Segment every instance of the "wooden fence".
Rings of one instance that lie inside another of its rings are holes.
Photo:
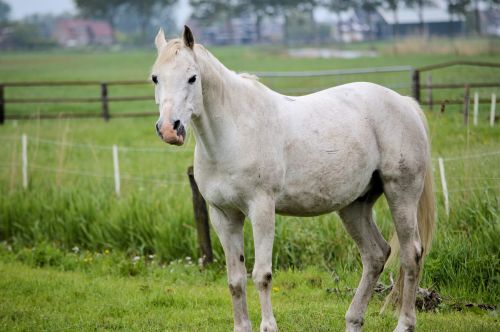
[[[432,75],[428,75],[426,83],[421,83],[421,73],[442,69],[454,66],[470,66],[492,68],[500,69],[500,63],[469,61],[452,61],[416,68],[414,70],[412,76],[412,96],[422,105],[428,106],[432,112],[434,105],[441,105],[441,110],[444,111],[444,105],[463,105],[464,124],[468,124],[469,117],[470,89],[489,88],[493,88],[500,87],[500,81],[492,82],[475,82],[453,83],[444,83],[432,84]],[[433,90],[458,89],[463,90],[463,98],[459,98],[438,100],[433,100]],[[495,116],[496,94],[492,94],[491,98],[478,98],[476,93],[474,103],[476,113],[478,104],[487,104],[491,103],[491,112],[494,122]],[[422,90],[427,90],[427,97],[424,101],[421,94]]]
[[[0,124],[3,124],[6,119],[23,119],[40,118],[44,119],[57,118],[70,118],[101,117],[106,121],[113,117],[132,117],[158,115],[158,112],[116,112],[110,113],[109,106],[110,102],[129,101],[154,101],[154,95],[112,96],[109,95],[109,87],[114,86],[147,85],[152,83],[146,80],[89,81],[74,81],[42,81],[20,82],[0,82]],[[267,72],[256,72],[255,74],[262,78],[276,79],[282,78],[287,79],[294,78],[301,79],[305,78],[338,77],[348,75],[362,75],[373,74],[406,73],[411,74],[413,67],[409,66],[392,66],[388,67],[381,67],[346,69],[311,71]],[[56,87],[59,86],[100,86],[100,95],[95,97],[51,97],[7,98],[5,93],[6,89],[17,88],[48,87]],[[6,104],[66,104],[69,103],[101,103],[101,112],[84,112],[42,113],[35,116],[32,114],[12,114],[6,111]],[[305,89],[303,88],[280,92],[287,93],[306,93],[315,91],[318,88],[326,88],[324,87],[316,87],[313,89]],[[397,82],[396,87],[410,87],[410,82],[405,79],[404,82]]]
[[[62,117],[71,118],[94,117],[101,117],[106,121],[110,120],[111,115],[109,111],[109,103],[119,101],[137,101],[152,100],[152,95],[142,96],[109,96],[108,91],[109,86],[139,85],[150,84],[148,81],[143,80],[124,80],[120,81],[110,81],[106,82],[96,81],[49,81],[15,82],[6,82],[0,83],[0,124],[3,124],[6,119],[28,119],[33,117],[29,114],[12,114],[6,115],[6,104],[26,104],[49,103],[101,103],[101,113],[91,112],[76,112],[39,114],[36,118],[57,118]],[[5,92],[6,88],[23,87],[49,87],[61,86],[100,86],[100,97],[42,98],[5,98]],[[151,115],[157,114],[157,112],[121,112],[113,114],[113,117],[133,117]]]

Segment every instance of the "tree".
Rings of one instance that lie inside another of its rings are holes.
[[[424,19],[423,10],[426,5],[428,6],[432,6],[435,4],[434,0],[406,0],[406,4],[410,7],[415,8],[416,6],[419,19],[419,33],[422,34],[424,33]]]
[[[10,5],[5,2],[1,0],[0,1],[0,23],[6,23],[9,19],[11,9]]]
[[[152,17],[155,12],[157,7],[162,6],[170,6],[176,2],[176,0],[143,0],[139,1],[135,0],[122,0],[128,7],[130,9],[134,10],[137,14],[139,18],[140,22],[140,33],[143,41],[146,41],[147,37],[147,29]]]
[[[451,28],[453,20],[453,15],[461,15],[465,16],[467,12],[467,8],[468,8],[470,4],[470,0],[447,0],[447,8],[449,16],[449,35],[453,35],[452,34]]]
[[[276,15],[276,8],[272,4],[273,1],[259,0],[250,1],[250,11],[255,14],[255,25],[256,39],[259,43],[262,39],[262,23],[263,19],[267,16]]]
[[[372,16],[382,4],[381,0],[360,0],[359,3],[359,7],[366,13],[366,17],[367,23],[369,30],[369,40],[374,40],[372,21]]]
[[[396,39],[399,31],[399,20],[397,12],[398,11],[401,0],[385,0],[386,3],[388,7],[392,12],[393,13],[394,23],[392,31],[393,35],[393,39]]]
[[[343,40],[342,21],[341,14],[349,9],[352,5],[352,1],[350,0],[330,0],[323,3],[324,6],[333,12],[337,15],[337,28],[339,35],[340,41],[344,41]]]
[[[227,42],[231,43],[234,39],[234,31],[232,23],[232,18],[239,16],[244,10],[249,8],[249,3],[242,0],[189,0],[190,4],[193,8],[193,17],[208,25],[218,21],[223,21],[226,27],[228,34]]]
[[[126,0],[75,0],[75,3],[78,8],[80,12],[84,17],[97,18],[102,19],[109,23],[113,31],[113,35],[115,32],[115,14],[119,8],[125,4]]]
[[[286,43],[287,45],[290,39],[289,32],[290,16],[293,11],[305,12],[310,11],[320,2],[317,0],[275,0],[269,2],[274,9],[276,14],[282,14],[284,18],[283,33],[285,45]]]

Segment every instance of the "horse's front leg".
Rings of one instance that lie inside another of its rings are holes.
[[[229,289],[232,297],[234,320],[234,332],[252,332],[251,323],[249,319],[246,301],[246,269],[244,261],[244,250],[243,233],[244,215],[238,211],[224,211],[211,207],[210,210],[210,220],[221,242],[225,254]]]
[[[275,205],[273,200],[266,197],[256,199],[250,206],[249,215],[253,229],[254,244],[255,250],[255,263],[252,275],[255,284],[258,289],[260,298],[262,318],[260,329],[261,332],[272,332],[277,331],[277,325],[273,314],[271,301],[272,279],[272,255],[275,227]]]

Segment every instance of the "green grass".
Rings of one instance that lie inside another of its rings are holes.
[[[0,302],[0,329],[12,331],[35,330],[57,331],[62,330],[76,330],[199,331],[226,331],[232,328],[232,319],[230,298],[222,268],[217,266],[201,271],[187,260],[158,268],[153,261],[145,268],[144,257],[134,264],[143,264],[141,274],[131,277],[102,271],[102,266],[114,267],[121,258],[112,253],[92,254],[93,260],[89,260],[89,254],[67,254],[71,258],[66,258],[66,270],[60,268],[32,268],[14,261],[4,254],[0,263],[2,298]],[[280,271],[275,274],[273,284],[273,294],[274,312],[282,331],[302,331],[306,328],[312,331],[341,331],[344,326],[344,314],[348,307],[358,277],[351,273],[331,274],[315,269],[308,269],[304,271]],[[418,331],[497,331],[500,325],[496,312],[482,310],[475,306],[471,308],[460,305],[463,310],[457,313],[453,307],[459,304],[447,298],[434,312],[419,313],[417,327]],[[365,331],[389,330],[395,326],[397,319],[390,311],[383,315],[378,314],[383,300],[382,295],[375,295],[368,309],[365,325]],[[260,315],[257,291],[250,281],[248,287],[249,314],[255,329],[260,325]],[[37,262],[41,264],[40,253],[29,253],[38,258]],[[68,269],[70,262],[81,265]]]
[[[0,330],[67,329],[178,329],[199,330],[213,325],[214,330],[227,330],[231,323],[229,296],[226,291],[221,246],[212,231],[212,242],[218,263],[207,271],[185,270],[170,275],[162,269],[131,263],[131,257],[154,255],[155,265],[164,266],[190,255],[195,261],[198,256],[189,185],[185,173],[192,160],[193,138],[182,148],[168,147],[155,137],[153,117],[133,119],[112,119],[108,124],[99,119],[8,121],[0,130],[0,238],[12,251],[0,255],[0,291]],[[435,161],[435,180],[438,202],[438,224],[433,248],[426,262],[422,286],[434,288],[450,301],[500,304],[500,231],[499,204],[500,154],[445,162],[450,198],[451,213],[449,219],[444,214],[440,180]],[[327,288],[354,288],[361,272],[361,265],[357,250],[335,214],[313,218],[278,217],[273,259],[279,290],[274,296],[278,321],[284,331],[303,330],[314,320],[314,330],[341,330],[344,314],[352,294],[339,297],[326,292]],[[146,78],[155,54],[150,52],[79,54],[72,53],[0,54],[0,80],[91,79],[101,80]],[[389,65],[423,65],[454,59],[443,55],[411,55],[353,59],[289,59],[280,49],[232,47],[213,49],[214,53],[231,69],[248,71],[353,68]],[[499,151],[500,129],[488,127],[485,108],[481,108],[479,127],[465,128],[460,113],[449,107],[444,114],[428,113],[434,158]],[[418,328],[423,331],[434,331],[448,325],[451,331],[498,330],[497,316],[469,310],[457,314],[445,305],[436,313],[421,313]],[[433,82],[494,81],[498,76],[494,71],[459,67],[433,73]],[[314,87],[339,83],[347,80],[378,80],[382,83],[398,82],[409,77],[351,76],[329,80],[284,80],[264,81],[278,88]],[[156,151],[119,151],[122,180],[122,196],[114,195],[111,148],[112,143],[124,147],[145,147]],[[366,330],[388,330],[396,323],[392,317],[381,317],[376,314],[382,298],[376,298],[367,319]],[[23,132],[28,135],[29,187],[24,191],[21,186],[20,136]],[[384,199],[376,205],[376,221],[385,237],[389,237],[394,229]],[[77,111],[82,109],[62,105],[54,108],[36,105],[32,108],[8,106],[7,112],[48,112]],[[151,111],[157,108],[152,102],[112,104],[111,111]],[[83,96],[100,91],[62,89],[38,90],[40,94]],[[252,231],[247,223],[245,227],[245,254],[250,268],[253,261]],[[111,94],[150,94],[152,87],[144,87],[110,90]],[[258,306],[253,287],[250,307],[254,326],[258,326]],[[7,97],[34,96],[28,89],[6,90]],[[307,281],[321,275],[322,287],[309,287]],[[499,56],[476,56],[463,59],[497,61]],[[341,277],[341,286],[333,285],[332,272]],[[43,139],[73,144],[80,146],[50,144]],[[83,252],[74,258],[71,249],[76,246]],[[162,292],[166,287],[175,289],[174,294]],[[286,287],[288,279],[300,286]],[[103,259],[106,249],[113,253]],[[388,272],[381,279],[388,282]],[[42,307],[45,300],[52,304]]]

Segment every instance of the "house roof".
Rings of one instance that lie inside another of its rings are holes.
[[[441,8],[437,7],[423,7],[423,16],[424,22],[428,23],[449,22],[450,20],[450,16],[446,9]],[[418,24],[420,21],[417,8],[408,8],[399,8],[397,11],[397,16],[399,24]],[[387,9],[379,9],[379,13],[387,24],[395,24],[394,14],[391,10]],[[453,21],[465,21],[464,17],[460,15],[453,15]]]
[[[71,34],[73,34],[77,31],[84,29],[89,29],[95,37],[112,37],[113,34],[111,26],[107,22],[103,21],[98,21],[78,19],[68,19],[66,20],[61,20],[58,24],[58,29],[62,29],[67,31]]]

